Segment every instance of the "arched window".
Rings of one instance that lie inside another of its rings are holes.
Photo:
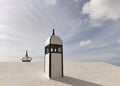
[[[63,52],[62,51],[62,47],[59,47],[58,50],[59,53]]]
[[[47,54],[51,52],[52,53],[62,53],[62,45],[59,45],[51,44],[45,47],[45,54]]]

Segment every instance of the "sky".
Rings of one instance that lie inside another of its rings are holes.
[[[33,58],[33,61],[40,61],[44,59],[44,49],[45,41],[48,37],[52,35],[52,30],[54,27],[56,35],[60,37],[63,41],[64,51],[64,60],[85,61],[106,61],[115,59],[120,57],[120,0],[0,0],[0,61],[20,61],[21,58],[25,55],[25,51],[28,50],[29,56]]]

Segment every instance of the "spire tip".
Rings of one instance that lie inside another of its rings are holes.
[[[26,50],[26,55],[24,56],[29,57],[28,54],[28,50]]]
[[[53,27],[53,35],[55,35],[55,31]]]

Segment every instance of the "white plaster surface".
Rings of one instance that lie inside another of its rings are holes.
[[[55,35],[53,35],[52,38],[50,37],[48,37],[48,38],[45,42],[45,46],[49,44],[50,44],[50,40],[51,42],[51,44],[57,44],[62,45],[62,40],[60,39],[61,38]],[[49,39],[51,38],[51,40]]]
[[[60,77],[62,76],[62,61],[61,58],[62,60],[62,55],[58,53],[51,53],[51,78]]]
[[[22,60],[32,60],[32,58],[30,57],[22,57]]]
[[[120,67],[104,63],[94,62],[64,62],[64,78],[57,78],[53,80],[49,79],[47,79],[44,75],[44,66],[43,62],[33,62],[29,63],[15,62],[1,62],[0,65],[0,86],[120,86]]]
[[[45,74],[49,79],[49,54],[46,54],[45,57]]]

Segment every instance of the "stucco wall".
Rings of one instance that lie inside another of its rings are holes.
[[[45,57],[45,74],[48,78],[49,76],[49,54],[46,54]]]
[[[52,53],[51,56],[51,78],[60,77],[62,76],[62,72],[61,59],[61,54],[57,53]]]

